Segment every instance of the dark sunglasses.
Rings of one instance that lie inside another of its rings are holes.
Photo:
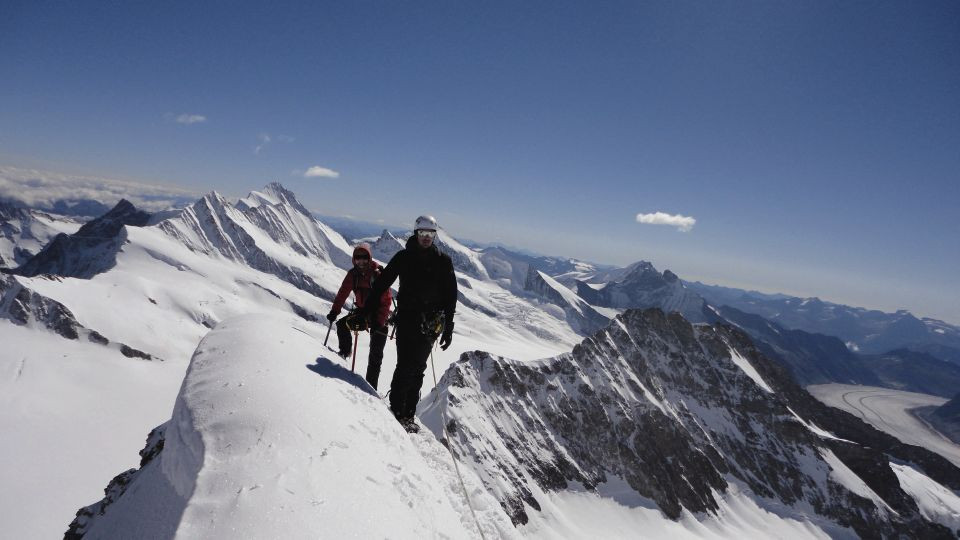
[[[356,254],[354,255],[354,259],[363,260],[371,259],[368,255],[364,253],[359,253],[361,254]]]

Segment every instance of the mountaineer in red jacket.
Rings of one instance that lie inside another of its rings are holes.
[[[361,309],[369,301],[377,305],[375,316],[371,318],[369,328],[371,335],[366,380],[376,390],[382,362],[384,346],[388,335],[386,324],[391,309],[392,296],[389,287],[384,291],[378,300],[370,300],[369,295],[372,282],[381,272],[381,266],[372,259],[372,253],[369,245],[364,242],[355,247],[352,260],[354,266],[348,271],[336,296],[327,319],[331,322],[335,321],[348,297],[353,291],[355,300],[355,309]],[[351,317],[345,317],[336,323],[339,343],[339,355],[344,358],[348,358],[352,346],[351,331],[347,324]],[[355,318],[354,321],[363,321],[363,318]]]

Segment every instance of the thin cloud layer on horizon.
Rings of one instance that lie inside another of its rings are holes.
[[[81,201],[95,201],[110,205],[115,204],[125,198],[139,208],[149,211],[157,211],[182,206],[196,200],[199,194],[182,188],[99,177],[72,175],[54,172],[5,166],[0,166],[0,199],[16,200],[29,207],[44,209],[51,209],[59,202],[69,205]]]
[[[680,215],[680,214],[673,215],[658,211],[653,213],[645,214],[637,214],[636,221],[641,224],[664,225],[677,227],[678,231],[683,232],[690,232],[696,223],[696,219],[692,217]]]

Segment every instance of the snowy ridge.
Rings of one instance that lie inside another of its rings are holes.
[[[438,232],[436,240],[437,247],[443,252],[450,256],[454,265],[455,269],[478,279],[489,279],[489,276],[482,262],[478,252],[462,244],[447,233],[441,228]]]
[[[377,394],[356,374],[313,353],[322,349],[322,329],[291,319],[251,315],[225,321],[203,339],[198,347],[180,391],[171,420],[152,433],[142,454],[144,461],[140,471],[124,473],[108,489],[109,498],[79,512],[70,532],[90,538],[148,537],[235,538],[238,530],[247,538],[385,537],[399,535],[410,538],[480,538],[457,479],[453,475],[447,451],[428,433],[412,437],[401,428]],[[518,537],[506,516],[469,471],[463,475],[486,538]],[[274,340],[261,340],[260,335],[271,335]]]
[[[585,491],[604,497],[601,486],[621,481],[620,497],[649,501],[669,518],[683,520],[688,512],[708,520],[729,502],[726,493],[746,494],[759,508],[775,509],[780,517],[805,523],[812,530],[834,537],[880,531],[888,535],[924,529],[937,536],[946,532],[925,520],[909,502],[910,496],[894,485],[877,484],[827,460],[820,448],[829,445],[831,459],[883,460],[882,456],[856,445],[818,434],[804,426],[772,387],[763,388],[730,356],[733,349],[751,365],[767,362],[752,349],[746,336],[727,326],[694,326],[677,315],[666,316],[658,310],[628,310],[605,330],[593,335],[567,354],[535,362],[517,362],[480,352],[466,354],[447,372],[435,391],[420,404],[421,418],[440,437],[445,414],[452,447],[464,457],[518,525],[554,520],[561,516],[537,516],[563,493]],[[873,487],[882,486],[882,498]],[[894,477],[887,465],[886,476]]]
[[[595,331],[608,324],[611,319],[617,315],[619,311],[609,308],[598,308],[591,305],[548,275],[530,266],[524,287],[525,291],[530,291],[555,304],[563,309],[567,320],[574,329],[580,333],[585,334]]]

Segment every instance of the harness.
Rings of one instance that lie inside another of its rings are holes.
[[[421,333],[427,337],[432,341],[436,340],[443,332],[445,325],[445,313],[441,310],[421,314],[421,323],[420,327]]]

